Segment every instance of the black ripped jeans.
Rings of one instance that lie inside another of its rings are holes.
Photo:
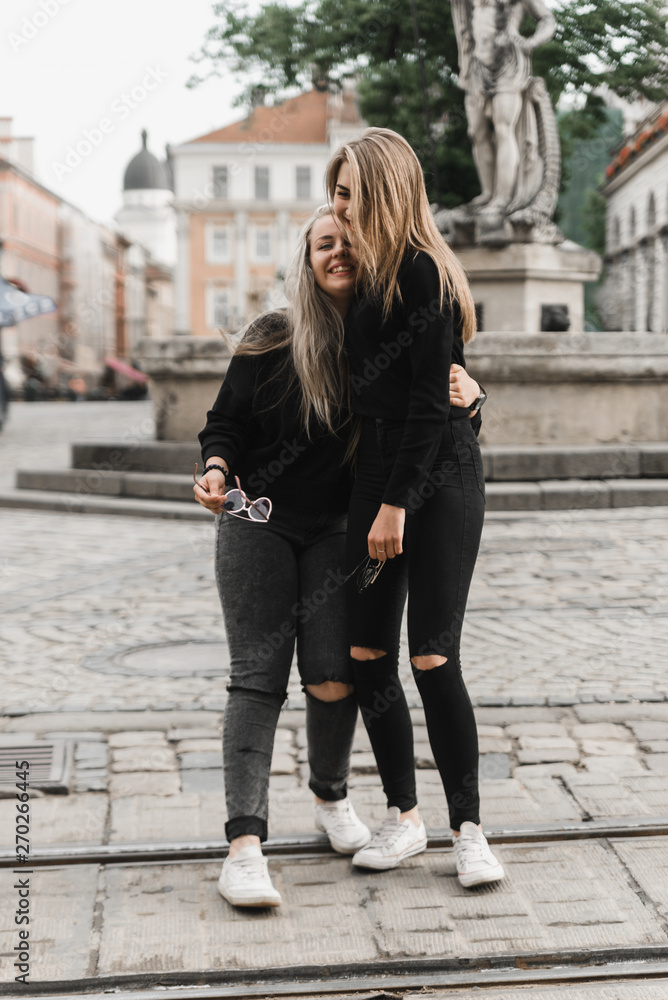
[[[249,833],[267,839],[269,778],[275,733],[282,704],[285,700],[295,645],[302,686],[334,681],[352,685],[346,631],[344,582],[345,517],[310,511],[274,510],[268,524],[256,524],[221,513],[217,518],[216,575],[225,621],[231,665],[223,728],[223,756],[227,812],[226,834],[228,841]],[[358,709],[354,694],[336,702],[323,702],[306,691],[306,725],[311,791],[330,802],[346,798],[351,751]],[[288,812],[295,808],[291,793],[272,806]]]
[[[352,660],[357,695],[389,805],[407,811],[417,805],[412,726],[405,697],[398,675],[399,643],[403,610],[408,593],[408,631],[410,656],[443,655],[447,662],[429,671],[412,668],[424,708],[430,743],[444,786],[452,828],[458,831],[463,821],[479,822],[478,745],[475,717],[461,672],[460,640],[467,598],[479,547],[485,510],[484,479],[480,449],[469,419],[458,419],[446,422],[439,451],[427,484],[413,495],[406,509],[403,554],[389,561],[373,584],[359,595],[353,579],[348,585],[350,644],[384,651],[384,657],[369,661]],[[367,535],[378,512],[404,428],[402,423],[365,419],[363,426],[356,481],[349,511],[347,543],[347,567],[349,573],[367,554]]]

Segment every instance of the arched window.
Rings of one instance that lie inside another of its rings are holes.
[[[647,225],[650,230],[656,225],[656,204],[654,195],[652,191],[649,197],[647,215]]]
[[[615,217],[613,220],[612,235],[613,249],[619,249],[621,242],[621,226],[619,217]]]
[[[636,233],[636,217],[635,208],[632,206],[630,214],[630,238],[634,240]]]

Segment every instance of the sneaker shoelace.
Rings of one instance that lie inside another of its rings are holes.
[[[482,842],[468,838],[464,839],[460,837],[455,839],[455,847],[458,858],[465,864],[470,864],[479,861],[489,861],[486,855],[488,848],[486,844]]]
[[[352,806],[350,802],[345,802],[345,804],[334,809],[324,807],[327,815],[331,818],[333,829],[338,830],[344,829],[353,822]]]
[[[239,870],[244,874],[248,874],[257,877],[262,878],[268,875],[267,862],[264,857],[247,857],[249,858],[233,859],[233,868]]]
[[[407,821],[402,822],[391,819],[386,819],[368,846],[370,848],[388,848],[392,847],[405,831]]]

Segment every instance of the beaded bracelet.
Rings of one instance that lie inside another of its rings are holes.
[[[206,475],[210,471],[214,470],[218,470],[222,472],[224,476],[226,483],[227,481],[228,474],[226,471],[221,465],[216,464],[212,464],[206,466],[202,474],[202,475]]]

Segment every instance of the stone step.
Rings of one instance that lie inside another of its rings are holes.
[[[0,508],[28,509],[91,514],[135,517],[175,519],[201,522],[209,520],[213,523],[213,515],[194,501],[189,504],[179,501],[160,500],[96,495],[77,496],[71,493],[21,489],[0,490]]]
[[[545,480],[659,478],[668,478],[668,442],[647,443],[622,445],[566,446],[491,446],[482,448],[487,482],[536,482]],[[94,470],[106,474],[129,472],[181,474],[191,476],[196,462],[202,465],[197,442],[146,441],[135,443],[102,442],[98,443],[76,443],[72,445],[72,465],[73,469]]]
[[[153,509],[167,503],[172,509],[181,506],[210,515],[193,500],[192,477],[151,473],[103,473],[98,470],[44,470],[40,471],[18,471],[17,476],[17,489],[0,495],[0,506],[35,506],[35,497],[45,497],[45,502],[36,505],[47,508],[49,497],[58,494],[62,497],[55,509],[86,510],[96,500],[106,499],[107,504],[123,501],[130,504],[129,513],[133,514],[138,504],[147,503]],[[579,479],[530,482],[487,482],[487,510],[494,511],[596,509],[644,506],[668,506],[668,479],[635,479],[586,480]],[[26,495],[25,505],[20,503],[21,495]],[[3,497],[11,497],[11,503],[3,501]]]
[[[15,484],[19,489],[63,492],[76,494],[82,500],[92,496],[108,496],[170,501],[194,502],[192,476],[162,473],[113,471],[96,468],[88,469],[75,469],[26,471],[18,470]]]
[[[549,446],[495,446],[482,449],[487,482],[504,482],[583,479],[588,480],[599,480],[668,477],[668,442],[647,442],[627,445]]]
[[[189,442],[155,441],[146,441],[123,443],[122,442],[73,443],[71,447],[71,464],[74,469],[96,470],[105,473],[135,472],[181,474],[192,476],[195,462],[202,468],[202,459],[197,441]]]
[[[655,506],[668,506],[668,478],[664,479],[554,480],[535,482],[489,482],[486,487],[487,511],[554,510],[592,509]]]

